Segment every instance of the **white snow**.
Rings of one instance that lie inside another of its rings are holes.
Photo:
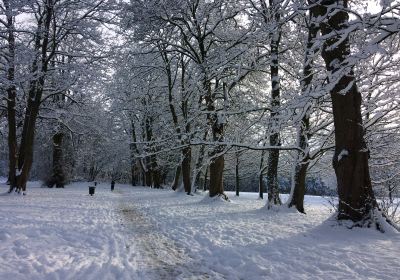
[[[331,210],[327,201],[320,197],[306,197],[306,215],[298,214],[294,210],[282,208],[277,211],[269,211],[264,208],[266,201],[256,199],[258,194],[242,193],[239,198],[229,193],[231,203],[209,198],[202,194],[188,195],[171,191],[119,185],[111,193],[109,184],[98,184],[94,197],[88,195],[88,183],[75,183],[63,189],[40,188],[40,183],[29,183],[27,196],[6,193],[7,188],[4,183],[0,184],[0,256],[0,279],[202,279],[398,279],[398,266],[400,259],[400,234],[383,234],[373,229],[347,229],[329,220]]]
[[[341,150],[341,151],[338,156],[338,161],[341,161],[342,158],[349,155],[349,152],[345,149]]]

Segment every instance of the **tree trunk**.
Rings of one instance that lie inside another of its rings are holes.
[[[191,147],[189,146],[187,147],[185,147],[182,151],[183,160],[182,161],[182,175],[184,188],[186,193],[189,194],[191,193],[191,166]]]
[[[150,161],[150,159],[146,158],[146,170],[144,172],[144,180],[145,184],[143,185],[150,187],[153,185],[152,176]]]
[[[304,206],[304,199],[306,188],[306,176],[309,163],[301,161],[301,163],[296,166],[294,181],[294,187],[293,191],[289,205],[289,207],[295,206],[297,210],[301,213],[305,213]]]
[[[322,35],[329,38],[323,43],[322,55],[328,71],[329,82],[332,86],[330,92],[332,102],[335,131],[335,140],[336,144],[333,165],[336,174],[339,200],[338,219],[347,219],[356,222],[371,222],[372,210],[378,207],[372,188],[368,163],[368,150],[364,137],[364,132],[361,114],[361,95],[356,85],[356,81],[352,67],[346,60],[350,54],[350,45],[347,32],[348,24],[348,13],[342,8],[347,8],[347,1],[325,1],[321,8],[324,14],[328,13],[328,4],[330,14],[326,21],[321,26]]]
[[[53,167],[52,176],[48,185],[48,187],[52,187],[55,185],[57,189],[58,188],[64,188],[65,178],[65,176],[63,170],[63,163],[62,146],[62,142],[64,134],[60,132],[61,133],[56,133],[53,137]]]
[[[9,193],[16,187],[16,175],[17,153],[16,119],[16,90],[14,78],[15,76],[15,47],[14,26],[14,22],[12,10],[9,1],[4,0],[4,4],[6,11],[7,27],[8,39],[8,63],[7,80],[9,84],[7,86],[7,110],[8,132],[8,143],[9,163],[9,167],[8,180],[10,184]]]
[[[212,158],[210,165],[210,175],[209,196],[212,197],[219,195],[224,195],[223,180],[224,162],[223,147],[218,145],[210,154]],[[213,128],[212,127],[213,133],[213,139],[215,142],[222,141],[223,133],[223,127],[224,127],[222,123],[218,123],[218,118],[215,116]]]
[[[278,172],[279,150],[275,149],[276,150],[271,150],[268,157],[267,170],[267,177],[268,199],[268,209],[269,209],[274,205],[281,205],[281,201],[279,195]],[[272,143],[270,141],[270,145],[278,143],[273,141],[272,142]]]
[[[240,160],[239,162],[240,152],[237,152],[235,153],[236,157],[235,174],[235,186],[236,196],[239,196],[240,186],[240,181],[239,166]]]
[[[182,145],[187,145],[189,146],[182,149],[182,157],[181,168],[184,188],[186,193],[189,194],[191,193],[191,176],[190,172],[191,168],[191,151],[190,142],[188,137],[183,138],[182,136],[181,129],[178,122],[178,117],[175,109],[173,96],[174,82],[171,66],[171,60],[168,55],[165,49],[164,50],[160,45],[159,49],[164,62],[168,85],[168,95],[169,107],[170,111],[177,135],[179,140]],[[190,125],[188,119],[188,104],[186,99],[185,80],[186,69],[184,59],[182,55],[180,59],[181,73],[181,92],[182,96],[181,103],[181,107],[183,118],[186,123],[185,128],[185,132],[187,136],[190,132]],[[173,186],[174,191],[176,187]]]
[[[217,146],[210,152],[210,156],[212,159],[210,165],[210,177],[209,192],[209,196],[212,197],[219,195],[224,195],[223,180],[224,161],[223,148],[222,146]],[[208,123],[211,127],[214,142],[222,142],[224,134],[224,124],[218,115],[215,109],[214,98],[211,91],[211,83],[206,78],[204,85],[206,92],[205,101],[206,99],[207,109],[210,113],[207,114]],[[218,84],[218,81],[215,83]]]
[[[182,163],[182,173],[184,189],[187,194],[191,194],[192,189],[191,180],[191,168],[192,152],[190,144],[190,136],[189,138],[191,128],[189,120],[189,114],[188,103],[186,99],[187,98],[183,98],[181,105],[182,112],[185,122],[185,132],[186,134],[185,139],[182,139],[182,145],[188,145],[187,147],[183,148],[182,153],[183,158]],[[182,94],[184,95],[185,90],[184,86],[184,82],[185,78],[184,79],[185,71],[183,66],[182,69]],[[181,63],[184,65],[184,62]],[[195,190],[195,185],[194,188]]]
[[[134,162],[131,161],[131,184],[132,186],[136,186],[137,182],[137,178],[135,177],[137,176],[135,167],[136,167]]]
[[[147,186],[151,186],[155,188],[160,188],[161,186],[161,176],[157,160],[157,156],[154,154],[151,155],[146,157],[146,184]],[[145,129],[146,139],[149,144],[150,142],[154,141],[153,136],[153,117],[149,116],[146,116],[145,121]],[[156,149],[153,145],[154,144],[150,144],[151,145],[149,150],[152,154],[153,153],[157,150]]]
[[[258,177],[259,185],[259,198],[262,199],[263,199],[263,195],[265,191],[264,180],[264,174],[263,174],[265,169],[263,165],[264,165],[264,161],[265,151],[263,150],[261,154],[259,170],[259,179]]]
[[[223,184],[223,177],[224,161],[224,157],[222,156],[218,156],[213,160],[211,161],[210,166],[210,176],[209,197],[213,197],[217,195],[221,195],[224,193]]]
[[[132,143],[131,142],[129,146],[130,148],[130,159],[131,177],[131,185],[134,186],[136,185],[136,166],[135,153],[134,144]],[[132,131],[134,129],[133,122],[131,119],[131,127]],[[135,141],[134,138],[132,137],[132,141]],[[135,134],[135,132],[130,133],[133,134]]]
[[[205,171],[204,177],[203,190],[204,191],[208,190],[207,189],[207,184],[208,172],[209,168],[207,167]]]
[[[204,159],[205,151],[205,145],[200,145],[200,147],[197,160],[195,165],[195,169],[193,171],[193,180],[192,182],[193,186],[196,185],[199,180]],[[203,141],[207,141],[208,131],[207,129],[204,133],[203,137]],[[205,172],[207,173],[208,168],[207,167]],[[203,189],[205,190],[204,187]]]
[[[180,179],[182,166],[180,165],[179,164],[176,168],[175,174],[174,176],[174,180],[172,185],[172,189],[175,191],[178,188],[179,180]]]
[[[159,189],[161,188],[162,178],[161,173],[159,169],[156,169],[152,171],[152,178],[153,186],[154,188]]]
[[[298,159],[296,163],[295,172],[293,179],[293,189],[289,198],[289,202],[288,207],[295,207],[300,213],[305,213],[304,206],[304,197],[306,189],[306,176],[310,158],[309,157],[309,141],[311,137],[309,134],[310,120],[310,116],[312,108],[312,104],[307,104],[303,110],[303,116],[299,126],[298,137],[298,147],[303,150],[298,153]],[[315,39],[318,33],[319,27],[316,21],[316,17],[322,16],[314,6],[309,12],[309,21],[310,19],[308,34],[303,72],[303,78],[301,82],[302,92],[302,96],[307,100],[311,100],[310,93],[312,89],[313,71],[313,59],[317,50],[314,47]]]
[[[135,125],[133,115],[130,115],[131,125],[131,130],[132,142],[130,145],[131,159],[132,185],[136,185],[138,182],[140,185],[140,181],[142,178],[142,185],[144,186],[146,185],[145,181],[145,177],[144,173],[146,169],[146,166],[142,159],[136,159],[135,157],[135,153],[140,154],[137,144],[136,128]],[[136,165],[139,164],[140,166],[140,170],[142,171],[139,171],[139,167]]]
[[[144,168],[142,168],[141,173],[142,186],[147,186],[146,181],[146,173]]]
[[[45,7],[44,18],[39,18],[37,30],[35,36],[35,49],[38,53],[33,63],[32,70],[31,70],[34,77],[30,84],[22,134],[21,145],[20,145],[18,161],[17,188],[25,193],[28,179],[33,160],[33,148],[36,122],[44,87],[46,74],[48,69],[48,61],[49,63],[47,52],[48,51],[50,27],[53,14],[53,1],[49,0]],[[40,62],[40,67],[37,66]]]
[[[259,198],[262,199],[264,198],[263,195],[265,191],[264,181],[264,177],[262,173],[260,171],[258,180],[259,188]]]
[[[278,0],[270,0],[270,9],[273,16],[273,20],[274,28],[270,35],[271,39],[270,47],[271,49],[271,59],[270,72],[272,89],[271,90],[271,112],[270,117],[273,124],[272,130],[269,139],[270,146],[276,147],[280,146],[280,135],[278,125],[279,127],[280,92],[279,59],[279,46],[281,38],[280,15],[280,5]],[[268,199],[268,208],[272,208],[272,205],[281,205],[281,201],[279,195],[278,172],[279,156],[280,152],[279,149],[273,149],[269,151],[267,163],[267,177]]]

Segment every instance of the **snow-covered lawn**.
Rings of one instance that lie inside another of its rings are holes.
[[[355,228],[351,230],[336,226],[327,219],[331,216],[329,203],[318,197],[306,197],[306,216],[289,210],[269,211],[264,208],[265,202],[257,199],[257,194],[242,194],[238,199],[230,193],[231,203],[209,198],[201,194],[190,196],[172,191],[117,185],[115,191],[111,192],[108,184],[99,184],[93,197],[88,195],[88,183],[75,183],[63,189],[40,188],[40,184],[32,182],[28,187],[28,195],[5,194],[7,187],[0,183],[0,279],[14,280],[25,279],[233,279],[399,279],[400,247],[400,235],[391,233],[383,234],[375,230]]]

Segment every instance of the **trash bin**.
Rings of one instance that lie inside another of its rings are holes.
[[[93,196],[95,192],[95,188],[97,187],[94,186],[89,186],[89,195]]]

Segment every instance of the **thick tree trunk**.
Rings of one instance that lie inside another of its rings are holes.
[[[271,150],[268,157],[267,170],[267,177],[268,199],[268,208],[270,208],[274,205],[281,205],[281,201],[279,195],[278,172],[279,150],[275,149],[276,150]],[[272,146],[276,146],[277,142],[271,140],[270,145]]]
[[[209,196],[212,197],[219,195],[224,195],[223,180],[224,161],[223,148],[222,146],[217,146],[210,152],[210,156],[212,159],[210,165],[210,177],[209,192]],[[218,115],[215,109],[214,98],[211,91],[211,83],[206,79],[204,83],[204,88],[206,92],[205,101],[206,99],[207,109],[210,113],[207,114],[208,123],[211,127],[214,142],[222,142],[224,137],[224,124]]]
[[[224,195],[223,180],[224,162],[223,147],[220,146],[214,149],[210,154],[212,158],[210,165],[210,175],[209,196],[212,197],[219,195]],[[219,124],[216,116],[215,118],[213,128],[213,139],[215,142],[222,141],[223,133],[223,124]]]
[[[36,121],[38,113],[40,100],[42,92],[43,81],[38,87],[39,88],[34,87],[31,91],[29,95],[27,110],[25,114],[25,118],[24,123],[20,148],[19,151],[18,164],[17,185],[18,191],[26,192],[26,184],[29,178],[30,171],[33,161],[33,149],[35,129]]]
[[[224,159],[224,157],[223,156],[218,156],[213,160],[211,161],[210,168],[210,176],[209,197],[213,197],[217,195],[221,195],[224,193],[223,182]]]
[[[280,17],[280,5],[278,0],[270,0],[270,9],[273,16],[273,23],[275,26],[270,35],[271,39],[270,48],[271,46],[271,57],[270,72],[272,89],[271,90],[271,106],[272,110],[270,117],[272,122],[279,126],[280,92],[279,60],[279,46],[281,38]],[[278,172],[279,156],[280,152],[279,149],[271,149],[269,153],[267,161],[267,178],[268,200],[268,208],[270,208],[274,205],[281,205],[281,201],[279,195]],[[278,127],[271,127],[272,130],[269,139],[270,146],[276,147],[280,146],[280,135]]]
[[[19,149],[17,183],[18,190],[26,191],[26,184],[28,180],[33,160],[33,148],[36,123],[44,87],[46,74],[48,69],[48,51],[50,28],[53,16],[53,1],[48,0],[45,6],[44,18],[39,18],[35,41],[35,49],[38,53],[33,63],[32,70],[31,70],[34,77],[30,84],[27,103],[22,134],[21,144]],[[37,67],[39,63],[41,67]],[[39,74],[36,72],[40,71]]]
[[[372,188],[368,163],[368,150],[364,137],[364,132],[361,114],[361,95],[356,85],[356,81],[352,67],[346,61],[350,54],[350,46],[347,32],[348,24],[348,13],[342,8],[347,8],[347,1],[325,1],[321,8],[326,15],[329,7],[329,14],[326,21],[321,26],[322,35],[328,37],[323,46],[322,56],[325,61],[329,76],[329,81],[332,86],[330,92],[332,102],[335,130],[335,138],[336,144],[333,165],[336,174],[339,199],[338,219],[348,219],[357,222],[371,221],[372,210],[378,206]]]
[[[295,206],[297,210],[301,213],[305,213],[304,206],[304,198],[306,190],[306,177],[308,166],[309,165],[307,162],[301,161],[301,163],[296,166],[296,168],[294,178],[294,187],[290,202],[288,206],[290,207]]]

